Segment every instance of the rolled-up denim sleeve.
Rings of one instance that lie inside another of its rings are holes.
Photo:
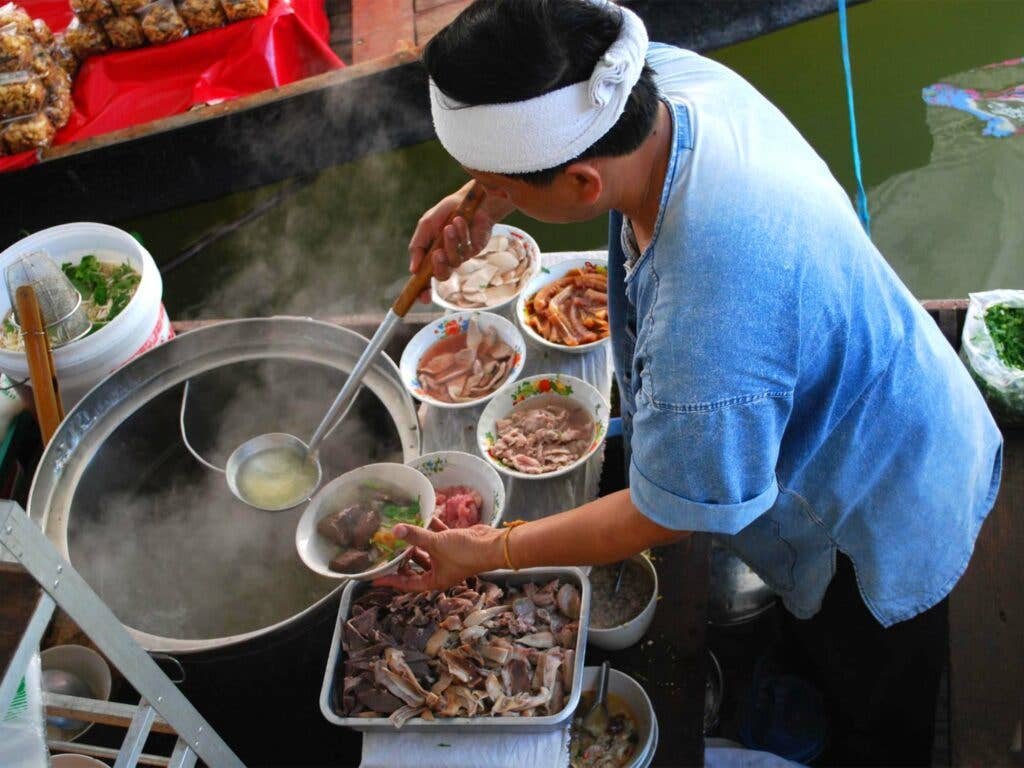
[[[633,419],[630,483],[632,501],[645,516],[664,528],[736,534],[773,505],[777,496],[776,465],[783,433],[792,407],[791,392],[769,392],[710,404],[661,407],[640,395]]]

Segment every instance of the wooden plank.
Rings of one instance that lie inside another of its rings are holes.
[[[412,53],[399,53],[383,59],[332,72],[265,94],[187,114],[63,149],[60,158],[3,176],[0,188],[0,241],[15,241],[22,229],[33,230],[77,220],[112,222],[191,204],[318,171],[370,154],[425,141],[433,136],[424,71]]]
[[[70,696],[47,692],[43,692],[43,705],[47,715],[109,725],[127,729],[138,711],[136,705]],[[174,729],[160,716],[156,715],[150,728],[154,733],[175,734]]]
[[[621,0],[620,4],[633,10],[644,19],[652,40],[673,44],[699,51],[706,51],[734,44],[815,17],[835,12],[837,0],[673,0]],[[851,6],[868,0],[847,0]]]
[[[660,736],[653,766],[703,766],[704,746],[703,736],[704,694],[708,665],[706,640],[710,537],[705,534],[695,534],[673,545],[655,549],[653,553],[659,579],[660,596],[652,626],[640,643],[622,651],[607,652],[588,645],[586,664],[591,667],[608,660],[612,666],[637,679],[646,691],[659,718]]]
[[[968,570],[951,595],[949,607],[950,635],[950,706],[952,765],[1024,765],[1024,754],[1021,749],[1021,732],[1024,721],[1024,559],[1020,556],[1024,548],[1024,430],[1004,430],[1005,443],[1002,485],[996,505],[984,524]]]
[[[403,48],[412,47],[415,43],[414,10],[413,0],[352,0],[353,61],[358,63],[385,56]]]
[[[417,54],[406,51],[380,57],[376,60],[328,72],[283,86],[217,104],[195,109],[148,123],[106,133],[76,142],[49,147],[42,151],[42,160],[46,162],[117,145],[141,138],[146,138],[220,118],[238,117],[251,110],[256,110],[303,96],[307,96],[330,90],[415,61]]]
[[[117,221],[214,199],[232,193],[308,174],[376,152],[407,146],[433,137],[424,69],[416,62],[419,51],[403,51],[271,91],[190,112],[88,140],[45,150],[43,164],[4,175],[0,190],[0,242],[17,240],[22,229],[33,230],[72,220]],[[835,0],[687,0],[674,3],[629,1],[645,20],[655,39],[699,50],[735,42],[835,9]],[[397,0],[357,0],[352,7],[364,11],[390,6]],[[388,29],[392,39],[415,39],[406,22]],[[740,14],[732,23],[728,10]]]
[[[979,535],[969,567],[949,597],[950,652],[949,701],[952,765],[1024,765],[1021,741],[1024,722],[1024,594],[1024,560],[1020,556],[1024,543],[1024,430],[1004,428],[1004,454],[1000,494]],[[923,302],[952,346],[958,351],[968,303],[964,298]]]
[[[41,588],[20,564],[0,562],[0,638],[0,678],[6,670],[21,640],[23,634],[43,593]]]
[[[471,0],[456,0],[440,4],[436,4],[416,14],[415,20],[416,42],[417,46],[424,46],[439,31],[450,23],[464,8],[470,4]]]
[[[934,312],[941,310],[951,310],[965,312],[969,304],[969,299],[943,299],[939,300],[928,300],[921,302],[927,311]]]

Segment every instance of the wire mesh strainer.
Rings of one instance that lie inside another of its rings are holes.
[[[35,251],[19,257],[6,267],[5,274],[8,293],[14,311],[13,322],[20,327],[15,296],[18,287],[29,284],[36,293],[46,332],[52,348],[56,348],[81,338],[89,332],[91,325],[80,294],[56,262],[44,251]]]

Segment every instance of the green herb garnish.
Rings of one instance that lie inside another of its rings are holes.
[[[106,317],[93,322],[89,334],[94,333],[111,321],[128,305],[141,279],[139,274],[128,264],[120,264],[109,273],[104,269],[104,265],[92,254],[85,256],[77,265],[67,262],[62,264],[62,270],[78,291],[84,301],[90,301],[98,308],[109,306]]]
[[[385,504],[381,510],[381,514],[391,522],[392,526],[400,523],[415,524],[419,522],[420,516],[418,501],[407,505],[399,505],[392,503]]]
[[[998,356],[1006,365],[1017,368],[1024,369],[1024,307],[1011,307],[1004,304],[999,304],[988,307],[984,318]]]

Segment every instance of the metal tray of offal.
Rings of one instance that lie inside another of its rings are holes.
[[[406,721],[401,727],[402,732],[423,732],[532,733],[553,731],[567,725],[578,705],[581,693],[591,596],[589,581],[580,568],[570,567],[524,569],[519,571],[498,571],[481,574],[479,578],[504,588],[534,582],[539,588],[555,579],[572,584],[580,591],[580,611],[572,664],[571,688],[565,692],[564,706],[556,714],[539,716],[518,716],[482,714],[474,716],[436,717],[430,720],[417,716]],[[331,723],[361,731],[396,731],[396,727],[388,717],[347,716],[342,713],[340,693],[344,677],[345,652],[342,647],[343,627],[350,617],[351,608],[356,598],[374,588],[368,582],[350,581],[344,589],[320,696],[320,708],[325,718]]]

